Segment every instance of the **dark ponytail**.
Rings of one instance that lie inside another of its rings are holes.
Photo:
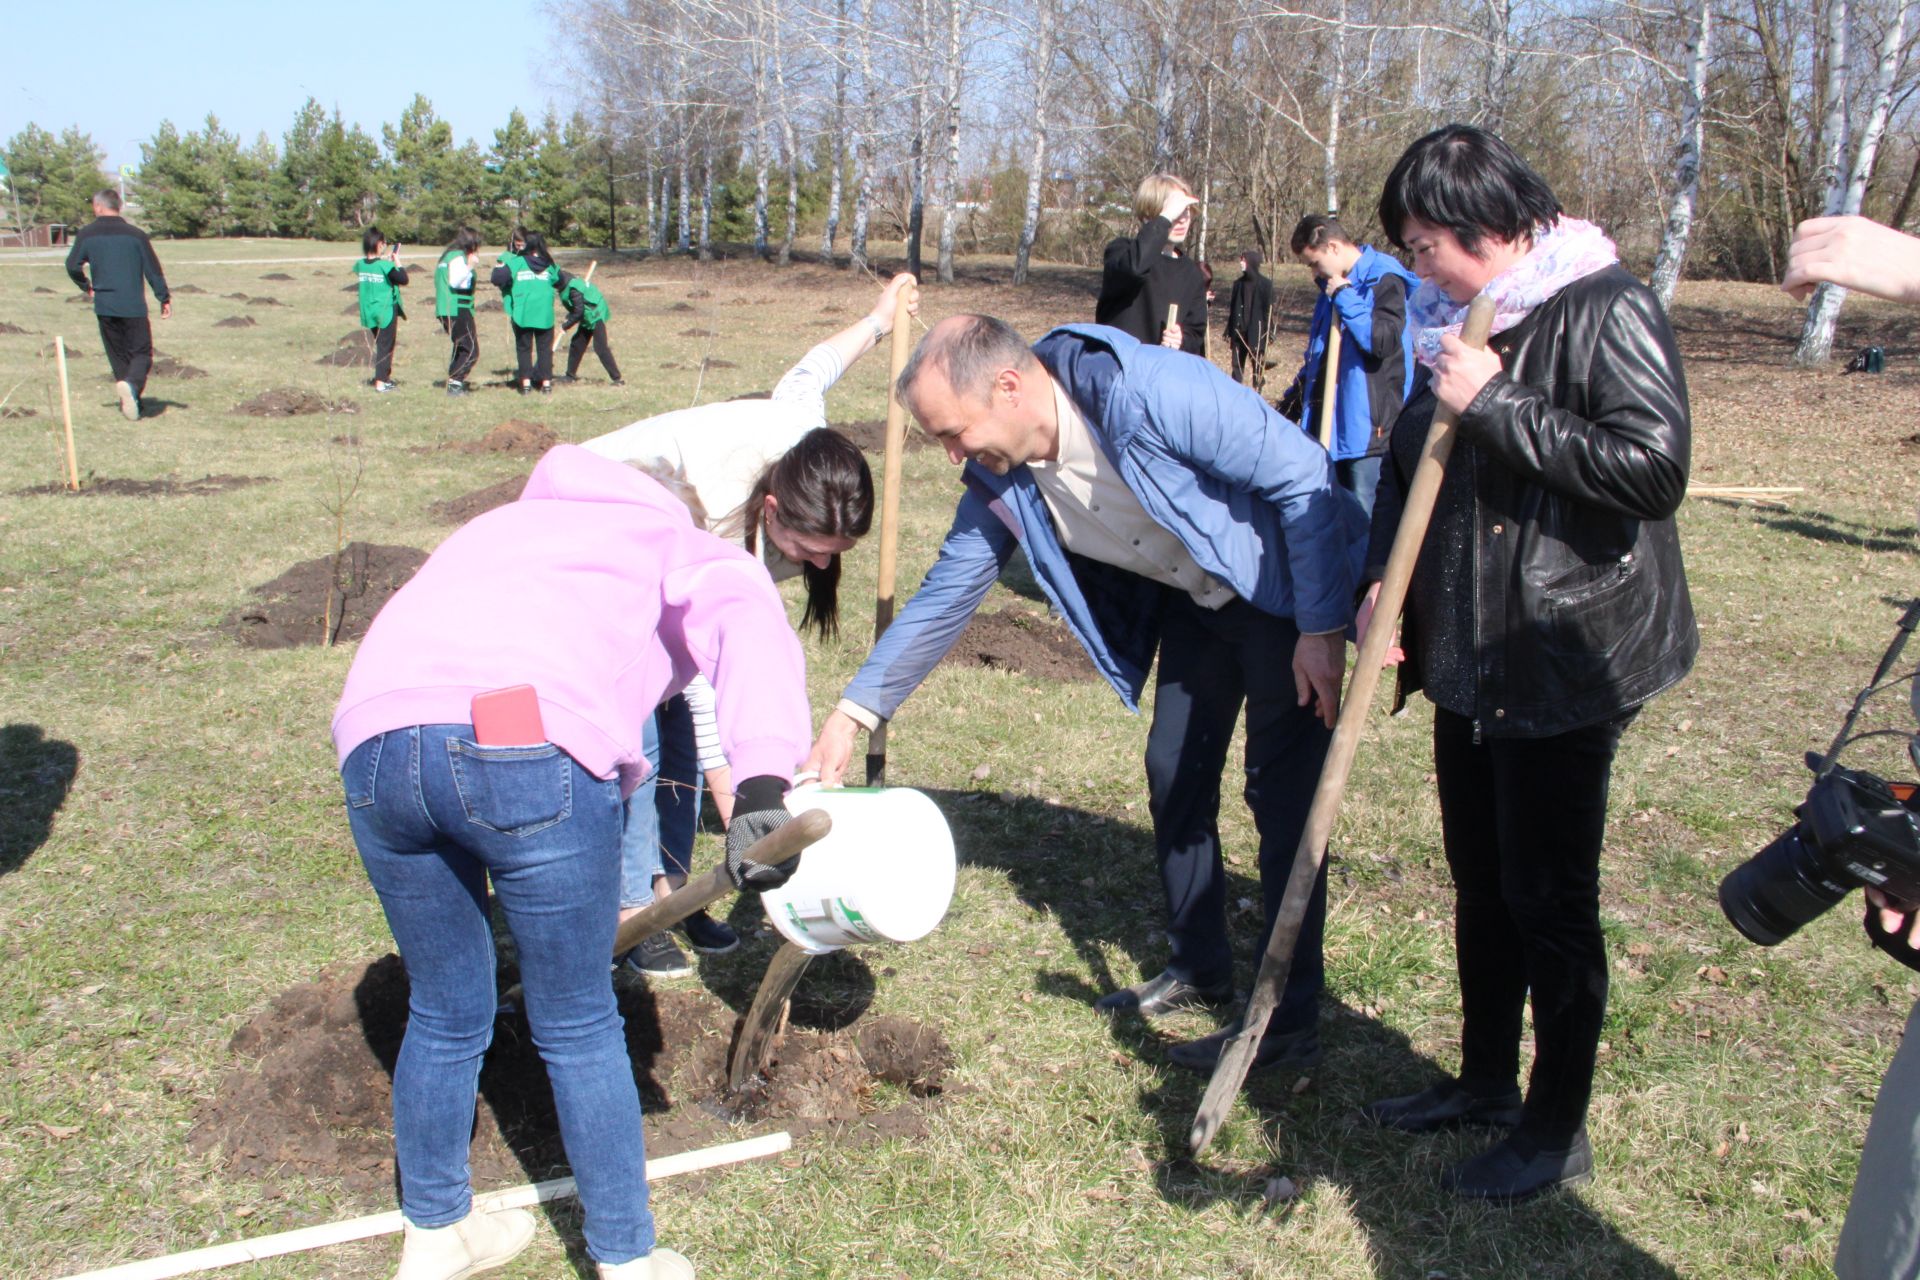
[[[840,434],[826,427],[807,432],[789,451],[761,474],[746,503],[745,546],[757,553],[765,499],[770,494],[775,498],[780,522],[792,531],[815,537],[863,537],[870,531],[874,504],[874,489],[870,469],[859,449]],[[835,553],[825,569],[801,562],[806,599],[801,628],[813,627],[822,638],[838,635],[837,589],[841,573],[841,556]]]

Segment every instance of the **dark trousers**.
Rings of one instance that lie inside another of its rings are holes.
[[[442,329],[450,338],[452,347],[448,373],[448,382],[464,382],[476,364],[478,352],[477,331],[472,311],[463,309],[451,317],[441,317]]]
[[[521,383],[547,384],[552,380],[553,334],[551,328],[525,328],[512,324],[516,351],[516,380]]]
[[[610,380],[617,382],[621,380],[621,375],[611,351],[607,335],[607,327],[604,323],[590,330],[583,324],[574,331],[569,346],[566,373],[571,378],[576,374],[589,344],[591,344]]]
[[[1463,1006],[1461,1079],[1478,1092],[1506,1090],[1517,1081],[1523,1006],[1531,994],[1535,1050],[1521,1129],[1545,1146],[1563,1147],[1585,1121],[1607,997],[1608,969],[1599,914],[1599,867],[1613,758],[1631,714],[1548,738],[1474,740],[1472,720],[1435,708],[1434,751],[1445,851],[1456,890],[1456,951]]]
[[[1246,707],[1246,800],[1256,823],[1266,927],[1261,946],[1271,933],[1332,734],[1310,709],[1298,707],[1290,663],[1299,634],[1292,620],[1273,617],[1238,598],[1218,611],[1204,609],[1183,592],[1167,590],[1154,707],[1146,754],[1150,809],[1166,900],[1172,975],[1194,984],[1212,985],[1232,978],[1233,964],[1225,916],[1226,886],[1218,826],[1222,774],[1242,706]],[[1314,1024],[1324,976],[1322,952],[1326,905],[1326,879],[1323,865],[1294,953],[1291,971],[1271,1029],[1284,1033]]]
[[[372,329],[374,350],[373,361],[373,380],[377,382],[390,381],[393,355],[395,347],[398,320],[397,316],[383,327]]]
[[[1257,390],[1263,387],[1265,370],[1264,351],[1253,351],[1244,339],[1236,334],[1229,334],[1229,344],[1232,355],[1232,376],[1234,380],[1251,386]]]
[[[142,394],[151,369],[152,357],[151,324],[147,316],[125,317],[98,315],[97,321],[115,382],[129,382],[137,399]]]

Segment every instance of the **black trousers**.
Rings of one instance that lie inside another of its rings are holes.
[[[524,328],[516,324],[512,328],[515,340],[516,356],[516,380],[521,383],[547,384],[551,382],[552,372],[553,333],[551,328]]]
[[[1599,913],[1599,870],[1612,764],[1621,735],[1635,713],[1548,738],[1484,740],[1475,744],[1471,719],[1435,708],[1434,751],[1445,851],[1456,890],[1456,951],[1463,1006],[1461,1079],[1478,1092],[1506,1090],[1517,1081],[1523,1007],[1531,995],[1535,1046],[1521,1129],[1544,1146],[1563,1147],[1585,1121],[1608,993],[1608,969]]]
[[[125,381],[130,384],[137,399],[142,394],[151,369],[152,357],[151,324],[148,316],[126,317],[97,315],[98,325],[115,382]]]
[[[1309,708],[1298,707],[1290,663],[1299,632],[1291,619],[1274,617],[1237,598],[1220,610],[1203,609],[1184,592],[1167,589],[1154,706],[1146,753],[1150,808],[1167,909],[1171,973],[1186,981],[1208,986],[1232,978],[1233,962],[1226,922],[1226,884],[1218,825],[1223,770],[1243,704],[1246,711],[1246,801],[1256,822],[1265,924],[1260,943],[1271,933],[1332,734]],[[1271,1025],[1274,1032],[1294,1031],[1315,1023],[1324,975],[1322,951],[1326,906],[1324,864],[1296,946],[1287,984]]]
[[[570,377],[575,376],[590,342],[610,380],[621,381],[620,372],[611,351],[607,335],[608,325],[604,323],[590,330],[584,324],[575,329],[569,344],[566,374]]]
[[[1228,335],[1232,356],[1232,378],[1257,390],[1263,388],[1265,371],[1264,352],[1264,339],[1261,352],[1252,350],[1243,338],[1235,334]]]
[[[397,332],[398,317],[384,326],[371,331],[374,337],[373,380],[378,382],[391,380],[391,370]]]
[[[453,317],[441,317],[443,331],[451,338],[451,354],[448,372],[448,382],[464,382],[476,364],[478,354],[477,331],[472,310],[461,309]]]

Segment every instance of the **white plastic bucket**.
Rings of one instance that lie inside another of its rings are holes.
[[[802,852],[798,873],[785,885],[760,895],[770,922],[790,942],[814,955],[858,943],[915,941],[931,932],[944,916],[952,899],[956,873],[955,849],[948,825],[932,799],[910,788],[811,788],[790,791],[785,804],[795,814],[819,808],[833,819],[830,834]]]

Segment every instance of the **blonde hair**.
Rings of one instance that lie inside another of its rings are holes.
[[[1177,192],[1191,196],[1193,191],[1184,180],[1170,173],[1158,172],[1149,175],[1141,181],[1137,189],[1134,204],[1134,212],[1140,221],[1145,222],[1159,215],[1170,195]]]

